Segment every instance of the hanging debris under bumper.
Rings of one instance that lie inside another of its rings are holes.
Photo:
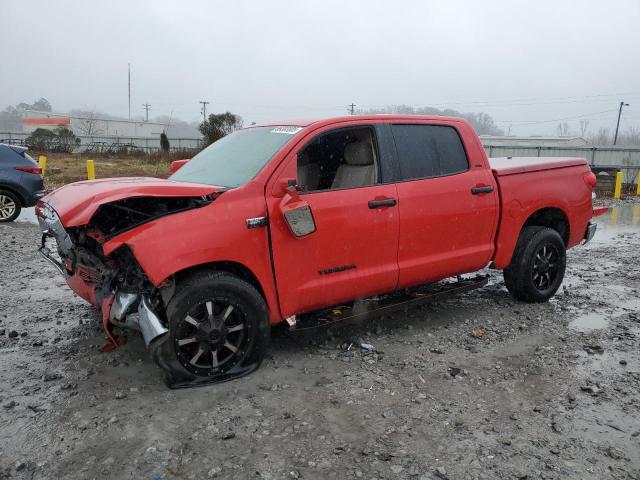
[[[134,293],[118,292],[114,297],[109,316],[109,322],[113,325],[141,332],[147,347],[156,339],[168,333],[168,329],[163,324],[159,317],[152,308],[150,300],[147,296]]]

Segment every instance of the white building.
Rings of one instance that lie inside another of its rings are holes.
[[[37,128],[55,129],[59,126],[65,126],[71,129],[76,135],[85,136],[101,136],[135,138],[149,138],[158,137],[164,131],[168,131],[168,125],[159,123],[140,121],[133,121],[117,119],[108,119],[90,115],[85,116],[64,114],[60,113],[25,110],[22,119],[22,125],[25,133],[31,133]]]

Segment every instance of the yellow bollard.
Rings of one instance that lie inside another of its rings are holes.
[[[87,176],[88,180],[94,180],[95,178],[95,168],[94,161],[92,160],[87,160],[86,163],[87,172]]]
[[[39,158],[38,162],[40,167],[41,167],[41,175],[44,176],[45,176],[47,160],[46,156],[42,156],[42,154]]]
[[[635,204],[632,210],[632,217],[631,224],[635,226],[636,224],[637,226],[640,222],[640,204]]]
[[[618,218],[619,208],[618,206],[615,206],[611,208],[610,212],[610,225],[615,226],[618,222]]]
[[[640,196],[640,173],[638,173],[637,180],[636,182],[637,186],[636,195],[639,196]]]
[[[614,196],[615,199],[619,199],[621,198],[621,194],[623,178],[623,172],[619,171],[616,174],[616,179],[615,183]]]

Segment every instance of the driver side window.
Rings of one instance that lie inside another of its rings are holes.
[[[297,182],[304,192],[363,187],[378,183],[379,177],[379,171],[378,156],[372,128],[368,127],[361,127],[345,128],[323,134],[309,143],[297,155]]]

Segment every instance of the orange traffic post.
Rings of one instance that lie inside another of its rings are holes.
[[[41,175],[45,177],[47,160],[46,156],[40,155],[38,161],[39,165],[41,168]]]
[[[87,160],[86,162],[87,176],[88,180],[94,180],[95,178],[95,168],[94,161],[92,160]]]
[[[636,182],[637,187],[636,194],[638,196],[640,196],[640,173],[639,171]]]
[[[615,183],[614,196],[615,199],[620,199],[621,197],[622,186],[623,178],[623,172],[619,170],[616,174],[616,179]]]

